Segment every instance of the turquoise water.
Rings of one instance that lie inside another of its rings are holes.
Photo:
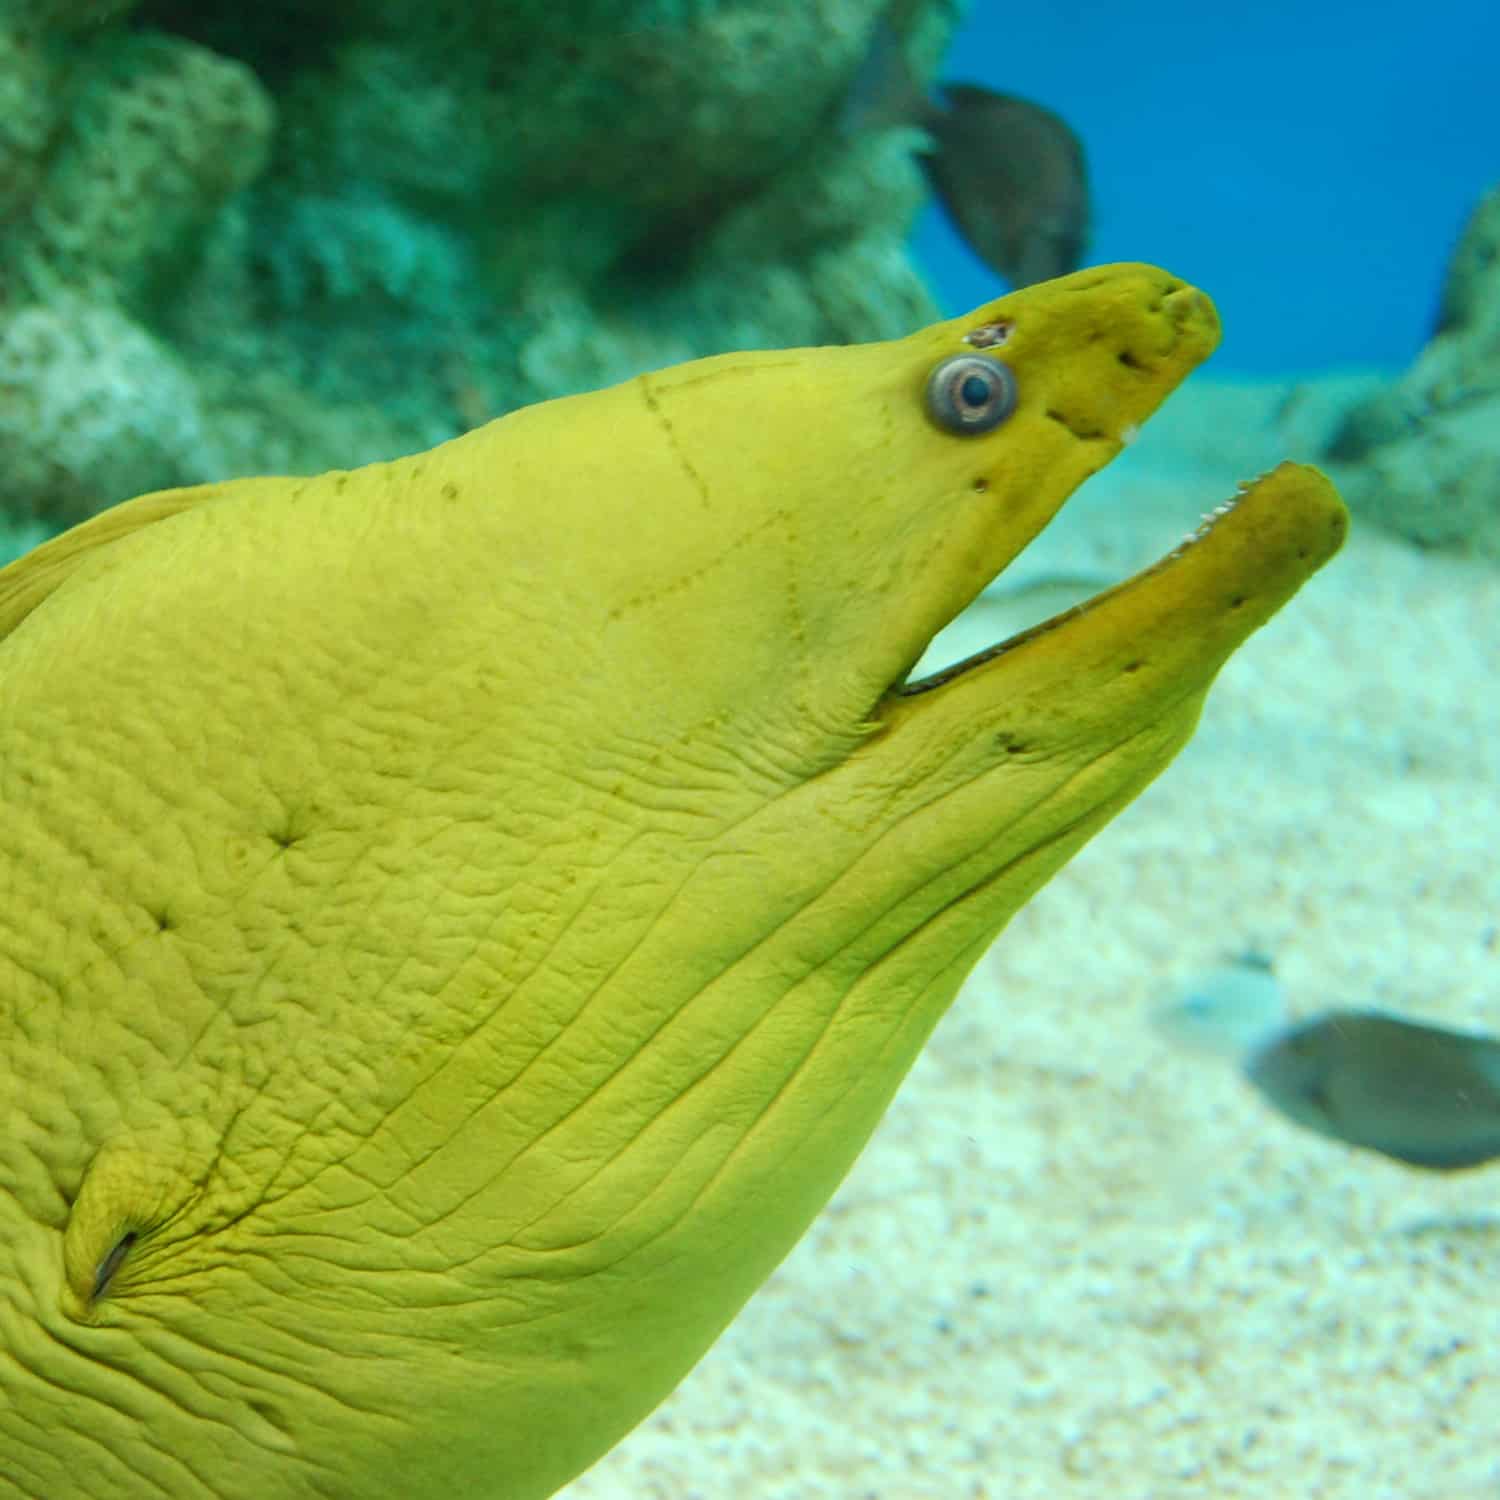
[[[1479,0],[1306,4],[1293,0],[1219,7],[1183,0],[1150,6],[1072,2],[1018,7],[979,0],[955,38],[942,74],[1029,96],[1059,112],[1082,135],[1091,163],[1097,210],[1091,261],[1146,258],[1210,288],[1225,318],[1226,337],[1214,366],[1218,372],[1278,373],[1409,363],[1428,334],[1442,267],[1465,215],[1500,171],[1500,118],[1496,105],[1495,58],[1500,52],[1500,10]],[[916,234],[917,253],[952,313],[983,301],[994,281],[931,208]]]

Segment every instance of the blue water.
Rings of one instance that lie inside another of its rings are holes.
[[[1055,109],[1079,131],[1088,150],[1097,207],[1090,261],[1140,259],[1158,262],[1210,290],[1223,313],[1227,335],[1213,367],[1219,372],[1271,373],[1408,362],[1427,338],[1446,256],[1479,192],[1500,178],[1499,6],[1455,1],[1318,5],[1298,0],[1218,7],[1172,0],[1146,8],[1071,0],[1021,7],[977,0],[941,74],[1027,95]],[[929,208],[917,229],[916,250],[947,311],[960,312],[995,294],[996,280],[961,244],[936,209]]]

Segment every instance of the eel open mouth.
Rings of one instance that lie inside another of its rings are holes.
[[[1106,657],[1118,657],[1118,670],[1135,674],[1162,654],[1186,665],[1183,657],[1200,656],[1212,675],[1227,654],[1281,606],[1338,549],[1348,528],[1348,513],[1325,475],[1310,466],[1286,463],[1239,487],[1235,495],[1214,508],[1197,528],[1165,556],[1125,580],[927,676],[902,683],[895,691],[903,698],[929,693],[987,667],[1003,671],[1007,661],[1054,637],[1062,637],[1069,655],[1100,669]]]

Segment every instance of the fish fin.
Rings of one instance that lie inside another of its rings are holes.
[[[1090,233],[1091,201],[1086,156],[1081,139],[1058,114],[1037,102],[980,84],[944,81],[923,123],[934,147],[921,158],[930,183],[956,229],[975,255],[1014,288],[1066,274],[1082,264]]]
[[[155,492],[110,508],[37,547],[0,570],[0,641],[7,637],[70,576],[81,562],[129,534],[218,496],[225,488],[217,483]]]

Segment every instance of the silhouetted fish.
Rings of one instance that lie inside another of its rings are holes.
[[[1318,1133],[1422,1167],[1446,1171],[1479,1165],[1500,1155],[1500,1041],[1484,1036],[1417,1024],[1377,1012],[1333,1011],[1281,1031],[1249,1054],[1244,1073],[1266,1098],[1293,1121]]]
[[[889,17],[878,25],[869,55],[856,80],[844,109],[844,127],[856,129],[901,123],[916,125],[929,134],[933,146],[921,156],[930,184],[961,235],[980,258],[1015,288],[1065,274],[1079,266],[1087,241],[1090,210],[1085,158],[1080,140],[1056,114],[1034,102],[972,83],[941,83],[936,100],[928,97],[913,77],[901,49],[899,32],[910,3],[898,0]]]
[[[922,158],[927,174],[947,212],[974,252],[1015,287],[1069,273],[1080,265],[1088,236],[1089,200],[1083,145],[1056,114],[1030,101],[966,82],[940,85],[942,103],[931,106],[922,122],[938,148]]]

